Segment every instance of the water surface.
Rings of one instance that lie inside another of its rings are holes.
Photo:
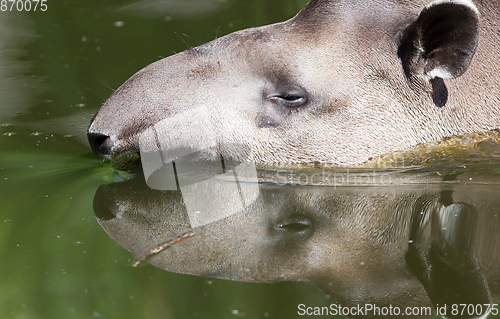
[[[189,228],[188,218],[172,225],[161,220],[150,228],[141,231],[133,250],[120,240],[118,244],[108,236],[105,221],[112,221],[114,214],[105,218],[94,209],[95,198],[115,198],[114,204],[124,203],[119,199],[136,197],[127,193],[127,187],[138,187],[143,194],[150,192],[139,174],[132,179],[130,173],[118,170],[90,152],[84,133],[92,115],[113,90],[141,68],[159,59],[239,29],[281,21],[294,15],[307,1],[228,0],[224,1],[51,1],[46,12],[24,13],[0,12],[0,235],[2,242],[0,249],[0,318],[298,318],[298,305],[329,306],[335,290],[328,280],[315,285],[306,282],[288,281],[272,284],[229,281],[194,275],[210,275],[210,262],[203,273],[198,268],[198,261],[171,257],[163,268],[192,275],[169,272],[150,266],[131,268],[134,255],[119,245],[138,253],[173,236],[178,236]],[[437,160],[417,169],[406,155],[406,163],[375,165],[361,169],[337,169],[325,173],[337,177],[325,184],[311,177],[325,172],[317,168],[274,168],[261,170],[259,196],[255,205],[278,208],[301,198],[309,215],[302,219],[298,206],[292,224],[274,219],[272,225],[294,225],[278,235],[266,254],[259,254],[251,249],[262,248],[261,226],[279,216],[278,210],[267,209],[268,215],[256,215],[254,224],[235,214],[233,224],[227,224],[228,219],[222,219],[208,228],[207,233],[200,232],[187,241],[215,244],[210,249],[233,242],[235,234],[247,232],[256,242],[249,241],[240,251],[242,256],[260,256],[283,261],[290,256],[284,254],[302,246],[310,238],[330,240],[326,226],[331,222],[357,216],[347,213],[357,207],[346,203],[368,204],[383,199],[416,199],[426,196],[439,203],[443,191],[461,193],[454,200],[467,203],[479,209],[488,204],[496,208],[496,193],[500,184],[495,142],[491,144],[492,151],[471,164],[477,153],[455,157],[453,162]],[[226,278],[248,281],[271,281],[250,266],[240,267],[225,273]],[[344,209],[341,215],[315,211],[314,198]],[[339,254],[357,266],[368,265],[368,260],[348,259],[345,254],[355,250],[345,243]],[[288,280],[302,279],[293,263],[288,265]],[[153,191],[153,195],[145,195],[134,202],[138,207],[147,199],[162,193]],[[490,230],[485,240],[498,249]],[[180,245],[152,259],[182,250]],[[419,182],[413,186],[407,181],[417,177]],[[361,215],[359,226],[369,221]],[[166,216],[165,220],[175,223],[176,219]],[[334,248],[327,253],[338,256]],[[204,241],[210,234],[212,241]]]

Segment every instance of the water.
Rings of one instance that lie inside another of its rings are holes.
[[[400,202],[402,207],[415,207],[418,199],[424,197],[438,207],[451,191],[453,203],[468,203],[489,218],[477,220],[477,245],[464,250],[479,253],[483,264],[492,264],[488,273],[495,269],[498,255],[488,251],[498,251],[494,215],[500,182],[495,143],[480,146],[481,161],[474,150],[444,163],[431,154],[425,167],[416,167],[405,154],[405,163],[386,160],[363,169],[330,168],[325,173],[335,177],[325,183],[311,176],[322,176],[324,169],[297,167],[259,169],[259,195],[253,205],[265,214],[250,215],[244,210],[196,230],[197,234],[167,248],[166,254],[151,257],[149,261],[176,273],[141,264],[138,268],[131,267],[134,255],[120,246],[128,248],[137,255],[188,230],[192,224],[177,191],[149,191],[142,177],[119,171],[90,152],[85,134],[90,118],[104,100],[132,74],[153,61],[236,30],[283,20],[297,12],[307,1],[170,1],[167,9],[153,1],[69,1],[49,2],[47,11],[31,13],[0,12],[0,239],[0,318],[298,318],[298,305],[329,307],[340,287],[360,287],[348,282],[352,269],[374,269],[373,260],[354,254],[376,239],[394,238],[376,232],[344,233],[357,227],[395,231],[390,227],[374,228],[373,215],[366,215],[369,207],[377,207],[384,212],[377,222],[389,225],[406,223],[404,213],[393,215],[384,202]],[[330,277],[306,276],[302,270],[312,268],[303,261],[320,265],[326,255]],[[289,281],[272,284],[229,281],[192,275],[212,276],[259,282],[276,281],[277,276],[316,283]],[[114,224],[114,215],[96,207],[119,207],[123,226]],[[175,218],[158,216],[157,204],[165,205],[177,214]],[[469,207],[452,206],[466,218]],[[139,236],[123,239],[119,229]],[[136,229],[130,216],[143,216]],[[341,259],[346,262],[335,268],[331,264]],[[364,241],[353,243],[348,239],[363,237]],[[385,278],[375,276],[380,287]],[[333,217],[325,213],[335,207]],[[246,234],[247,242],[241,241],[241,234]],[[416,178],[417,185],[407,184]],[[322,253],[312,257],[310,251]],[[170,254],[178,254],[160,262]]]

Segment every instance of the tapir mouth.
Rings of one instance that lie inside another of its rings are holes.
[[[120,170],[133,170],[140,169],[142,165],[141,164],[141,160],[140,153],[138,149],[129,149],[125,150],[121,150],[112,154],[108,159],[109,159],[113,168]]]

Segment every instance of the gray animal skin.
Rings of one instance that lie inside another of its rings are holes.
[[[88,137],[94,152],[110,159],[125,152],[138,152],[141,133],[154,126],[159,131],[168,132],[158,137],[162,144],[174,149],[180,147],[203,150],[202,160],[229,159],[266,164],[314,163],[359,164],[373,157],[456,134],[484,131],[500,127],[499,57],[500,47],[499,35],[500,2],[493,0],[477,0],[474,5],[470,0],[403,1],[399,0],[311,0],[305,8],[290,20],[267,26],[242,30],[153,63],[136,73],[112,94],[95,115],[88,129]],[[251,150],[250,154],[242,154],[230,145],[243,145]],[[154,143],[142,143],[141,150],[148,151],[155,147]]]
[[[254,203],[236,214],[192,229],[196,233],[149,259],[152,265],[172,272],[250,282],[304,281],[312,283],[329,295],[332,301],[345,307],[372,304],[382,307],[429,307],[435,315],[435,307],[447,306],[446,318],[483,318],[473,315],[454,316],[451,312],[452,304],[497,304],[500,297],[500,234],[498,185],[433,184],[391,187],[291,187],[260,184],[260,194]],[[180,192],[151,190],[144,183],[142,177],[126,182],[104,185],[97,190],[94,202],[94,210],[99,223],[114,240],[137,257],[159,244],[184,233],[192,227]],[[212,201],[228,201],[227,196],[219,196]],[[374,313],[364,313],[361,317],[372,318]],[[408,316],[421,319],[424,315]]]

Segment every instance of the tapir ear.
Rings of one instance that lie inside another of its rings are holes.
[[[432,2],[423,9],[418,18],[406,31],[399,51],[405,71],[409,77],[422,77],[426,80],[430,81],[437,78],[448,79],[459,77],[466,71],[473,57],[478,43],[479,25],[479,12],[471,0],[437,0]]]

